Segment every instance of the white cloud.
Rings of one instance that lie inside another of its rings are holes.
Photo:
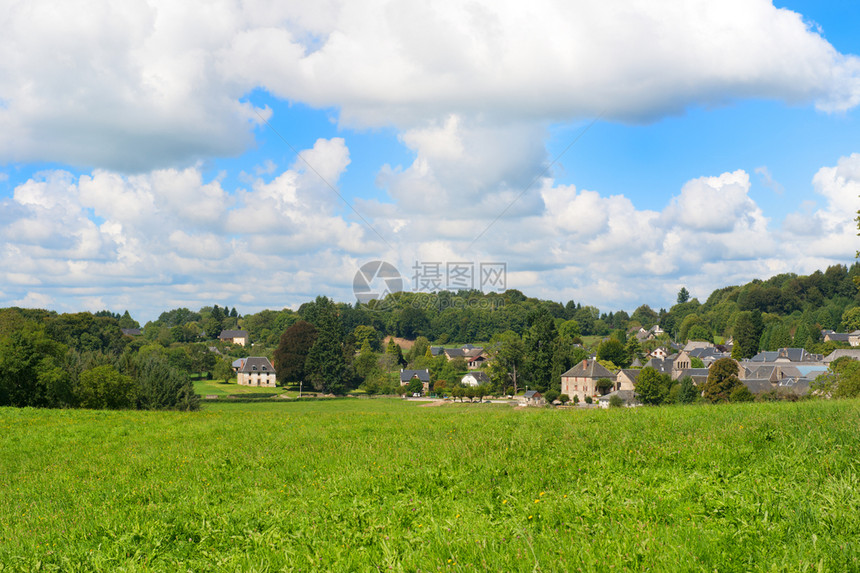
[[[23,298],[13,301],[12,305],[25,308],[41,308],[46,309],[51,307],[54,302],[53,298],[44,294],[36,292],[28,292]]]
[[[784,192],[784,187],[774,179],[767,166],[762,166],[755,168],[754,172],[760,176],[764,186],[770,188],[778,195],[782,195]]]
[[[860,102],[860,59],[839,53],[796,13],[774,7],[769,0],[709,0],[636,2],[613,0],[592,4],[545,0],[524,3],[445,0],[431,4],[385,0],[271,3],[266,1],[171,2],[164,0],[57,2],[17,0],[6,6],[0,52],[9,55],[0,62],[0,161],[48,161],[128,172],[187,166],[202,158],[240,154],[252,141],[252,130],[271,110],[255,110],[241,99],[258,87],[286,100],[339,109],[343,124],[397,126],[408,146],[430,155],[458,152],[447,123],[453,117],[488,136],[493,129],[520,123],[538,125],[600,115],[612,121],[648,121],[683,112],[689,105],[718,105],[741,98],[768,98],[794,103],[814,102],[821,110],[846,111]]]

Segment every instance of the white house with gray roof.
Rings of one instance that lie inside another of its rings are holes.
[[[262,357],[247,357],[243,362],[237,373],[237,383],[241,385],[264,387],[276,387],[276,373],[274,368],[268,358]]]

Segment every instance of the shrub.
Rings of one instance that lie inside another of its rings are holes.
[[[560,394],[558,398],[562,403],[563,405],[570,401],[570,397],[566,394]]]
[[[615,394],[610,397],[609,402],[609,406],[612,407],[622,407],[624,406],[624,402],[622,398],[616,394]]]
[[[580,400],[578,395],[574,395],[573,399],[573,403],[576,404],[578,404]]]
[[[729,396],[729,402],[752,402],[755,398],[754,396],[745,385],[741,384],[741,385],[735,387],[731,392]]]
[[[560,393],[557,389],[551,389],[544,393],[544,397],[547,403],[551,404],[559,397]]]
[[[80,374],[77,389],[78,400],[81,407],[93,409],[123,409],[133,407],[135,400],[135,384],[131,377],[122,375],[112,365],[103,365],[85,371]]]
[[[590,404],[594,403],[591,396],[586,396],[585,399],[585,403]]]

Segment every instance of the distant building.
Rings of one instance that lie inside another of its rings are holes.
[[[407,369],[401,369],[400,376],[400,385],[404,386],[410,383],[414,379],[418,379],[422,384],[422,392],[426,394],[429,392],[430,375],[428,369],[415,370]]]
[[[249,343],[249,335],[247,331],[241,330],[223,330],[219,336],[219,340],[245,346]]]
[[[242,363],[237,373],[237,383],[241,385],[264,387],[276,387],[276,373],[274,368],[268,358],[262,357],[247,357]]]
[[[475,372],[471,372],[462,377],[461,383],[466,386],[476,387],[483,384],[489,384],[490,380],[486,373],[481,371],[477,371]]]
[[[601,379],[609,379],[612,385],[606,389],[607,392],[612,390],[616,382],[616,375],[600,364],[594,359],[586,359],[576,365],[561,376],[561,393],[566,394],[572,399],[576,396],[582,402],[587,397],[600,395],[600,391],[597,387],[597,382]]]

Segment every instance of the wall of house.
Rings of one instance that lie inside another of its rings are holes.
[[[273,373],[262,373],[258,372],[248,373],[239,372],[237,376],[237,383],[241,385],[265,387],[276,387],[276,375]]]
[[[580,401],[584,401],[586,396],[592,396],[596,393],[595,382],[591,378],[583,377],[562,377],[561,390],[561,394],[566,394],[572,399],[577,395]]]

